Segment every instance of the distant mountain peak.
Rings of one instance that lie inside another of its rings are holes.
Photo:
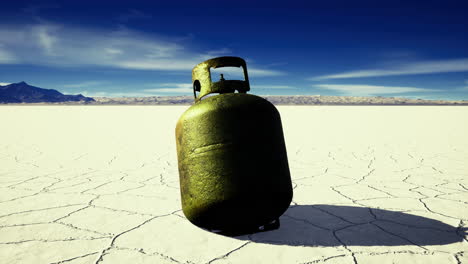
[[[17,83],[12,83],[6,86],[2,86],[0,90],[0,103],[28,103],[51,102],[61,102],[78,101],[82,101],[87,102],[94,101],[94,99],[89,97],[85,97],[82,95],[65,95],[53,89],[46,89],[33,86],[29,85],[24,81]]]

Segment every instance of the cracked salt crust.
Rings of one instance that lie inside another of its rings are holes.
[[[0,136],[0,258],[2,263],[69,263],[73,264],[98,263],[387,263],[468,263],[468,242],[466,236],[468,223],[468,124],[464,119],[468,113],[468,107],[396,106],[280,106],[294,191],[293,202],[281,219],[281,229],[231,238],[218,235],[198,228],[188,222],[181,211],[174,129],[177,119],[188,106],[1,106],[2,125]]]

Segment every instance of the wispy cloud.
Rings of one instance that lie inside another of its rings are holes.
[[[248,66],[248,70],[249,76],[277,76],[286,75],[286,73],[281,71],[265,69],[260,69],[249,67]]]
[[[104,84],[106,84],[109,82],[99,81],[88,81],[84,82],[71,84],[67,84],[61,86],[63,87],[66,88],[84,88],[100,86]]]
[[[189,71],[199,62],[216,55],[230,53],[229,49],[212,50],[205,52],[198,52],[192,51],[189,44],[183,41],[155,35],[149,35],[123,27],[116,30],[109,30],[68,26],[59,24],[41,22],[33,25],[0,25],[0,63],[5,64],[19,63],[36,65],[86,67],[92,66],[96,67],[107,67],[138,70],[177,71]],[[284,72],[254,67],[248,70],[251,75],[257,77],[282,75]]]
[[[230,54],[232,54],[232,51],[230,49],[226,48],[220,48],[222,49],[212,50],[206,52],[207,58],[208,59],[214,56],[224,56]]]
[[[313,80],[342,79],[349,78],[356,78],[369,77],[386,76],[403,75],[426,74],[438,73],[457,72],[463,72],[468,71],[468,58],[462,58],[462,59],[422,61],[418,62],[399,65],[398,66],[380,69],[369,69],[345,72],[341,73],[319,76],[308,79]]]
[[[286,85],[251,85],[252,88],[257,89],[295,89],[297,88],[292,86]]]
[[[109,98],[118,97],[140,97],[157,96],[161,94],[152,93],[132,92],[117,92],[97,91],[90,91],[85,90],[78,92],[80,94],[81,94],[87,97],[111,97]],[[77,94],[77,93],[65,92],[63,93],[66,94]]]
[[[149,88],[145,89],[134,89],[134,87],[128,87],[116,85],[105,81],[90,81],[81,83],[64,85],[61,87],[68,88],[84,88],[80,92],[72,91],[65,92],[63,93],[73,94],[80,93],[86,96],[95,97],[138,97],[157,96],[180,95],[193,95],[192,83],[149,83],[142,85]]]
[[[11,84],[9,83],[4,83],[0,82],[0,86],[3,86]]]
[[[17,59],[14,55],[7,51],[2,48],[3,45],[0,42],[0,64],[11,64],[17,62]]]
[[[0,27],[2,49],[16,56],[18,62],[43,65],[76,66],[86,66],[90,65],[127,68],[138,68],[138,63],[149,63],[160,60],[166,61],[170,59],[180,63],[184,48],[179,44],[168,40],[156,39],[126,28],[110,31],[82,28],[67,27],[62,25],[41,23],[36,25],[24,25],[13,27]],[[136,62],[135,58],[139,58]]]
[[[341,92],[342,94],[349,95],[354,95],[358,96],[367,95],[392,94],[397,94],[415,92],[421,92],[425,93],[430,92],[437,92],[441,90],[421,88],[411,87],[389,86],[370,85],[362,84],[317,84],[312,86],[314,87]]]
[[[161,84],[154,88],[147,89],[143,89],[142,92],[151,93],[151,92],[162,93],[175,93],[188,94],[192,94],[193,92],[193,88],[191,83],[164,83],[166,84]]]
[[[198,64],[198,60],[191,60],[159,59],[143,59],[141,60],[134,60],[116,61],[112,66],[120,68],[138,70],[153,70],[168,71],[187,70],[191,70],[194,65]]]
[[[57,37],[54,36],[54,32],[58,30],[60,28],[57,26],[47,26],[40,25],[32,27],[32,34],[36,36],[39,44],[47,55],[52,55],[52,56],[56,55],[54,51],[54,47],[57,42]]]
[[[220,73],[224,73],[224,78],[228,80],[244,80],[244,76],[243,72],[242,67],[220,67],[222,68],[211,69],[212,78],[218,79]],[[250,66],[247,67],[248,71],[248,75],[251,76],[257,77],[274,76],[278,76],[285,75],[285,73],[284,72],[266,69],[260,69],[253,67],[248,67]]]
[[[183,88],[156,88],[154,89],[147,89],[143,91],[148,92],[165,93],[178,93],[187,94],[191,94],[193,93],[193,89]]]

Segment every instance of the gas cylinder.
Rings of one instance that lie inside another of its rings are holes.
[[[218,57],[202,62],[192,69],[192,79],[195,103],[183,113],[176,125],[176,142],[182,206],[183,212],[188,220],[199,227],[226,233],[253,232],[279,228],[279,218],[290,205],[293,193],[280,115],[275,106],[263,98],[247,93],[250,89],[246,62],[240,57]],[[227,80],[221,75],[220,81],[212,81],[211,70],[223,67],[239,67],[243,69],[244,80]]]

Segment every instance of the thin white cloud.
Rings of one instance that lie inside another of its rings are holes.
[[[69,88],[81,88],[94,87],[102,85],[107,83],[108,82],[100,81],[87,81],[85,82],[78,83],[72,84],[68,84],[62,85],[62,87]]]
[[[278,76],[285,75],[285,73],[281,71],[265,69],[260,69],[248,67],[248,72],[249,76],[256,76],[254,77],[261,76]]]
[[[320,80],[335,79],[356,78],[371,77],[384,76],[405,75],[424,74],[441,73],[454,72],[464,72],[468,71],[468,58],[459,59],[432,61],[424,61],[412,63],[405,64],[394,67],[382,69],[370,69],[354,71],[345,72],[336,74],[326,75],[310,78],[310,80]]]
[[[227,80],[244,80],[244,75],[243,68],[241,67],[221,67],[219,68],[212,68],[210,69],[211,77],[212,81],[218,81],[220,78],[220,74],[223,74],[223,77]]]
[[[193,88],[191,83],[166,83],[158,85],[159,87],[147,89],[143,89],[142,92],[151,93],[175,93],[188,94],[192,94],[193,92]]]
[[[250,86],[254,89],[295,89],[297,88],[292,86],[286,85],[252,85]]]
[[[461,90],[466,91],[468,91],[468,80],[466,80],[464,81],[465,85],[462,89],[461,87]]]
[[[183,60],[167,59],[163,59],[155,60],[148,59],[146,60],[129,60],[117,61],[113,66],[120,68],[128,69],[141,70],[159,70],[163,71],[180,70],[190,70],[199,62],[196,60]]]
[[[122,27],[114,31],[76,27],[42,22],[34,25],[0,25],[0,64],[7,64],[17,63],[65,67],[88,67],[92,66],[138,70],[177,71],[191,71],[195,65],[208,58],[230,52],[229,48],[204,52],[195,52],[191,50],[187,43],[180,40],[166,38],[161,36],[149,35]],[[283,75],[283,72],[266,69],[253,68],[248,70],[251,75],[257,77]]]
[[[76,93],[64,93],[67,94],[81,94],[87,97],[107,97],[111,98],[120,97],[140,97],[157,96],[161,94],[151,93],[131,92],[115,92],[95,91],[85,91],[87,90]]]
[[[0,86],[5,86],[10,84],[12,83],[4,83],[0,82]]]
[[[224,73],[226,79],[242,79],[243,81],[243,71],[242,67],[220,67],[222,68],[211,69],[212,74],[217,75],[220,73]],[[253,67],[248,67],[250,66],[247,67],[248,71],[248,75],[257,77],[276,76],[285,75],[285,73],[284,72],[266,69],[260,69]]]
[[[178,93],[187,94],[191,94],[193,93],[193,89],[183,88],[157,88],[153,89],[146,89],[142,91],[147,92],[154,92],[171,93]]]
[[[369,85],[361,84],[318,84],[313,86],[318,88],[337,91],[342,93],[346,95],[368,95],[391,94],[397,94],[415,92],[424,92],[422,93],[431,92],[437,92],[441,90],[421,88],[412,87],[390,86]]]
[[[90,81],[81,83],[64,85],[60,86],[67,88],[85,88],[79,92],[75,91],[71,92],[71,90],[65,93],[74,94],[80,93],[85,96],[94,97],[136,97],[159,96],[164,96],[171,95],[171,93],[183,95],[185,93],[192,96],[193,92],[192,84],[188,83],[149,83],[142,85],[150,88],[136,90],[130,87],[115,85],[106,81]]]
[[[2,49],[2,45],[0,45],[0,64],[12,64],[17,62],[18,61],[16,57],[11,53],[7,51]]]
[[[52,56],[56,55],[54,51],[54,47],[56,44],[58,40],[53,34],[53,32],[57,30],[59,28],[56,26],[46,25],[38,25],[33,27],[32,28],[32,33],[37,39],[39,44],[42,48],[45,53]]]
[[[208,51],[206,52],[208,57],[206,58],[208,59],[214,56],[224,56],[232,53],[232,51],[230,49],[226,48],[220,48],[222,49]]]
[[[121,49],[109,48],[105,48],[104,51],[109,54],[112,55],[116,55],[123,54],[123,51]]]

